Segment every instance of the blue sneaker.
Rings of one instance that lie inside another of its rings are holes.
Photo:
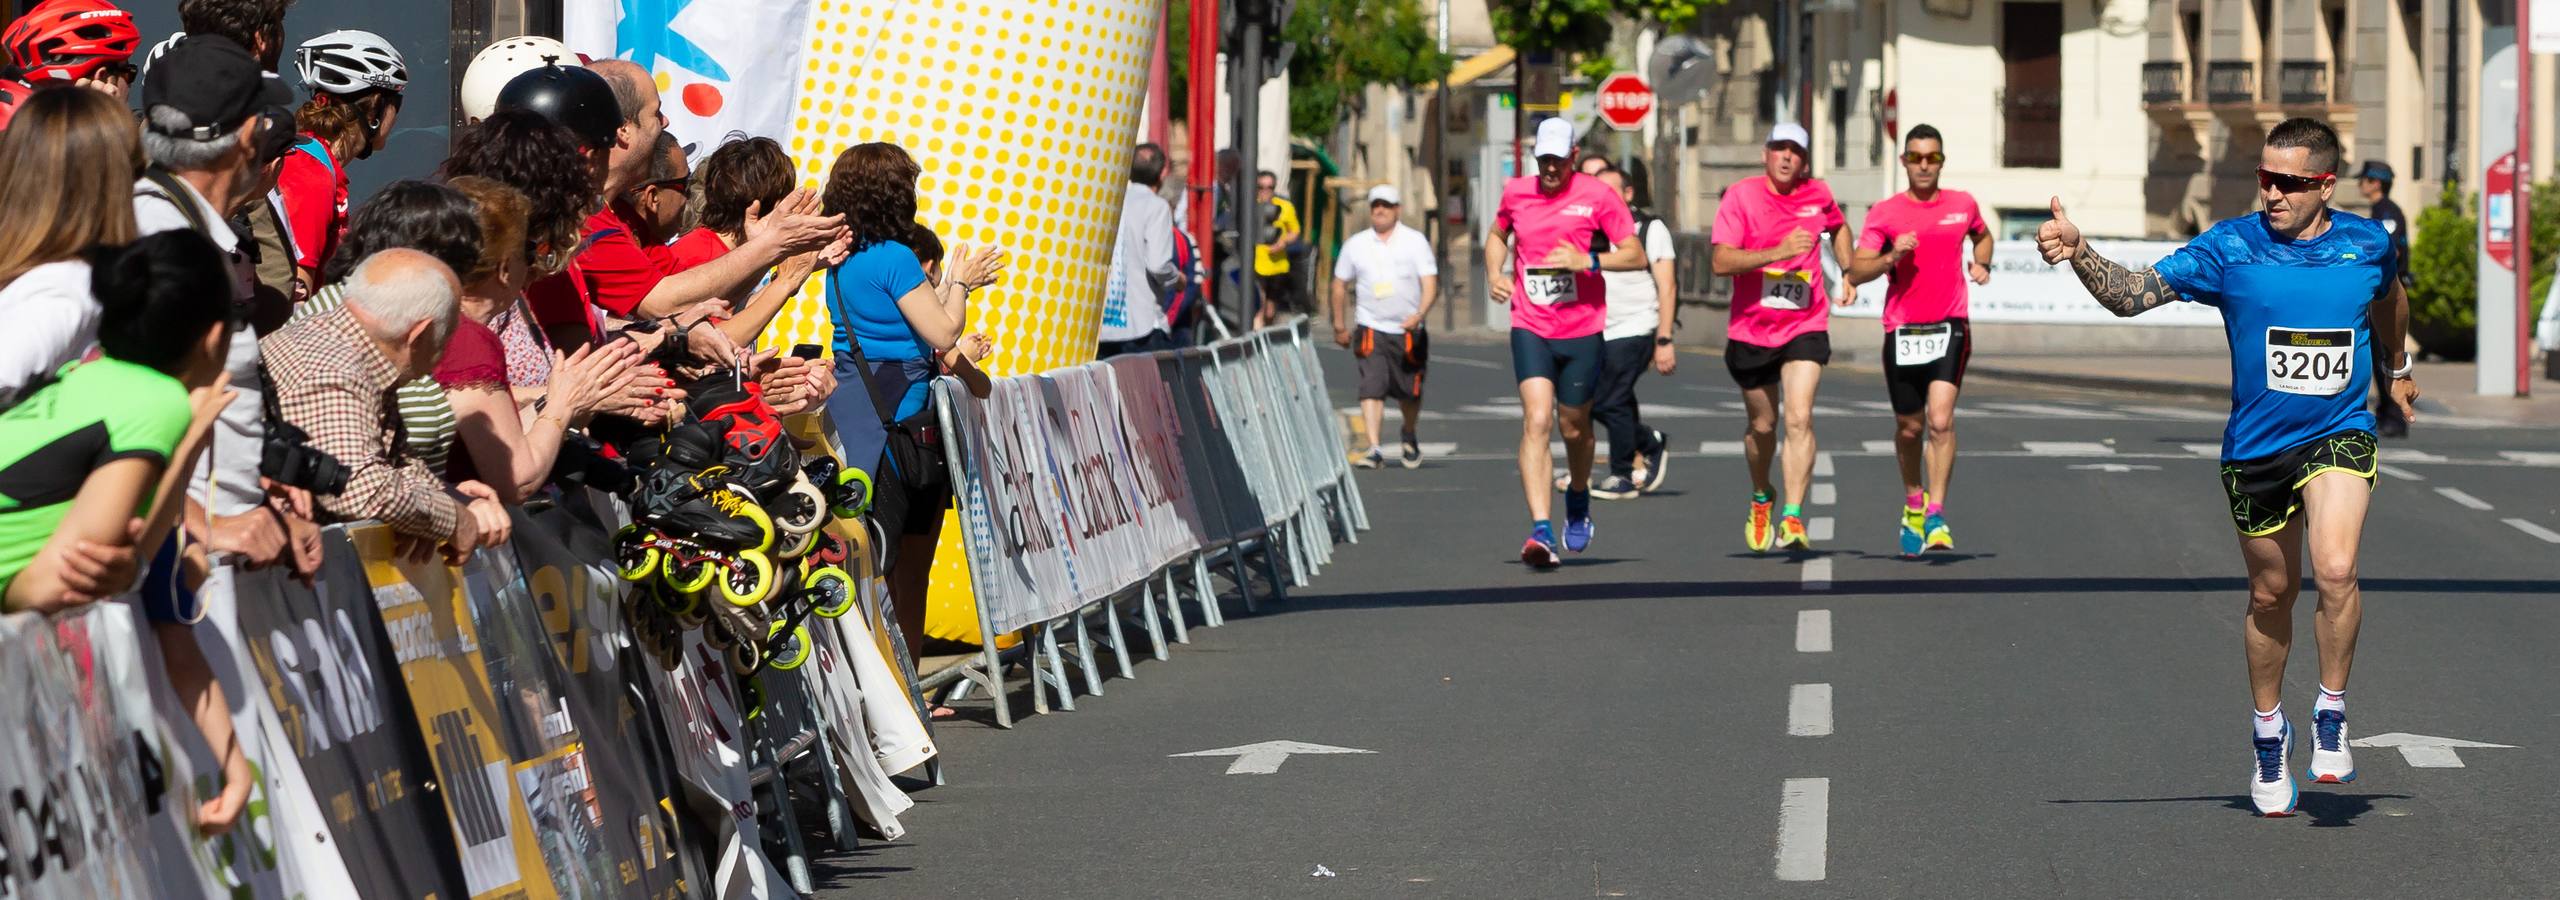
[[[1563,545],[1567,551],[1578,553],[1586,550],[1596,530],[1590,514],[1590,492],[1578,493],[1568,491],[1565,496],[1565,502],[1567,517]]]
[[[1955,545],[1951,532],[1944,519],[1942,514],[1930,514],[1925,517],[1924,528],[1926,539],[1926,548],[1933,550],[1953,550]]]
[[[2253,738],[2253,773],[2250,786],[2250,798],[2257,815],[2270,818],[2292,816],[2298,797],[2297,788],[2289,773],[2289,757],[2294,733],[2288,720],[2284,725],[2280,737]]]
[[[2324,710],[2315,713],[2315,742],[2308,774],[2313,783],[2345,783],[2354,781],[2356,774],[2348,741],[2345,717],[2341,710]]]
[[[1900,537],[1899,548],[1901,557],[1914,558],[1921,556],[1926,547],[1924,510],[1905,507],[1900,518]]]
[[[1520,557],[1523,563],[1534,569],[1552,569],[1561,565],[1561,557],[1557,550],[1554,537],[1549,527],[1542,524],[1535,527],[1521,549]]]

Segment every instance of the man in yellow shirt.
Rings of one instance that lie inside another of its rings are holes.
[[[1288,250],[1300,238],[1301,226],[1294,204],[1276,194],[1277,176],[1272,171],[1257,173],[1255,193],[1257,213],[1267,215],[1265,226],[1271,240],[1255,248],[1255,273],[1260,282],[1261,302],[1254,323],[1256,328],[1264,327],[1295,306],[1295,294],[1290,273]],[[1266,205],[1277,210],[1275,214],[1263,212]]]

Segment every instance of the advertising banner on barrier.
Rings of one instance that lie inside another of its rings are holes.
[[[1044,391],[1034,378],[1008,378],[995,381],[990,396],[982,402],[944,382],[940,388],[942,401],[951,405],[954,435],[965,461],[954,483],[967,494],[968,526],[980,539],[969,546],[977,576],[975,588],[987,613],[983,631],[989,635],[1005,633],[1055,618],[1081,605],[1068,559],[1070,526],[1058,486],[1062,480],[1051,464]]]
[[[140,842],[142,820],[164,786],[155,759],[139,750],[138,736],[119,732],[114,692],[100,692],[92,623],[107,611],[94,609],[50,620],[30,613],[0,617],[0,696],[0,796],[6,796],[7,815],[0,817],[0,896],[66,900],[147,895],[150,891],[148,848]]]
[[[1144,578],[1156,568],[1141,540],[1136,499],[1127,489],[1132,483],[1119,433],[1119,414],[1105,370],[1087,365],[1063,370],[1046,379],[1051,389],[1044,393],[1053,443],[1053,458],[1061,470],[1072,529],[1070,556],[1079,579],[1077,596],[1083,604],[1100,600],[1124,585]]]
[[[654,692],[631,690],[648,682],[629,670],[632,664],[647,664],[644,655],[630,648],[620,600],[626,585],[611,566],[611,502],[582,489],[564,496],[562,503],[534,513],[516,509],[512,545],[524,570],[531,601],[520,608],[538,611],[561,676],[561,696],[571,719],[592,734],[613,735],[614,739],[582,741],[585,771],[595,784],[613,786],[613,790],[594,792],[601,812],[600,831],[613,862],[616,895],[671,900],[686,891],[672,806],[676,792],[668,749],[655,726]],[[502,602],[516,589],[501,588]]]
[[[273,829],[290,855],[329,851],[347,888],[369,898],[462,897],[464,888],[447,813],[426,788],[435,775],[397,667],[405,649],[391,643],[356,555],[340,528],[324,533],[324,565],[312,586],[304,586],[277,569],[249,572],[221,568],[205,590],[210,619],[233,613],[248,662],[245,697],[231,696],[236,709],[253,700],[271,714],[234,717],[245,744],[254,749],[267,742],[253,739],[271,730],[281,757],[252,760],[266,765],[267,803],[283,828]],[[320,814],[333,841],[312,846],[296,807]],[[327,896],[331,889],[314,885],[312,896]]]
[[[1108,370],[1116,387],[1124,437],[1131,458],[1134,489],[1155,565],[1147,567],[1152,570],[1208,545],[1209,539],[1193,494],[1181,447],[1187,437],[1157,359],[1133,354],[1109,360]]]
[[[554,747],[544,725],[559,712],[555,695],[515,672],[525,650],[544,650],[538,630],[529,640],[507,628],[486,633],[475,624],[475,607],[485,603],[455,568],[394,561],[391,532],[384,526],[367,526],[350,532],[389,631],[404,649],[401,668],[458,844],[470,897],[521,896],[539,900],[561,896],[605,896],[602,873],[588,870],[597,856],[590,831],[573,831],[587,811],[567,809],[550,786],[585,782],[569,747]],[[484,653],[483,639],[496,642]]]
[[[745,714],[750,698],[741,697],[725,664],[726,653],[705,643],[699,628],[685,634],[675,657],[660,664],[644,664],[655,696],[660,697],[664,723],[678,773],[688,787],[687,805],[714,826],[711,834],[694,839],[711,849],[710,896],[723,899],[771,897],[785,881],[764,854],[748,770],[750,764]]]
[[[1205,350],[1181,356],[1179,380],[1170,383],[1177,391],[1177,412],[1183,416],[1186,434],[1195,436],[1185,443],[1195,476],[1196,493],[1214,498],[1221,516],[1208,523],[1221,540],[1231,540],[1257,532],[1265,526],[1263,507],[1253,491],[1236,446],[1238,437],[1229,429],[1217,389],[1212,386],[1212,353]]]

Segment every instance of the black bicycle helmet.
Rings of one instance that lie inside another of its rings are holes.
[[[497,97],[497,110],[522,109],[534,112],[569,130],[583,145],[591,149],[612,147],[622,120],[612,89],[602,77],[583,67],[553,64],[524,72],[508,82]]]

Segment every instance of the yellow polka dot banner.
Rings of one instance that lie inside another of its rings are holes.
[[[822,187],[835,156],[855,144],[877,141],[899,144],[920,164],[919,217],[948,247],[996,245],[1009,251],[1010,265],[1001,282],[971,297],[969,327],[990,335],[997,350],[983,366],[993,375],[1036,373],[1093,359],[1103,294],[1160,5],[1156,0],[815,0],[788,146],[806,185]],[[925,633],[947,639],[980,641],[958,523],[947,519],[934,571]],[[777,322],[771,344],[829,343],[832,335],[820,290],[805,290]]]

